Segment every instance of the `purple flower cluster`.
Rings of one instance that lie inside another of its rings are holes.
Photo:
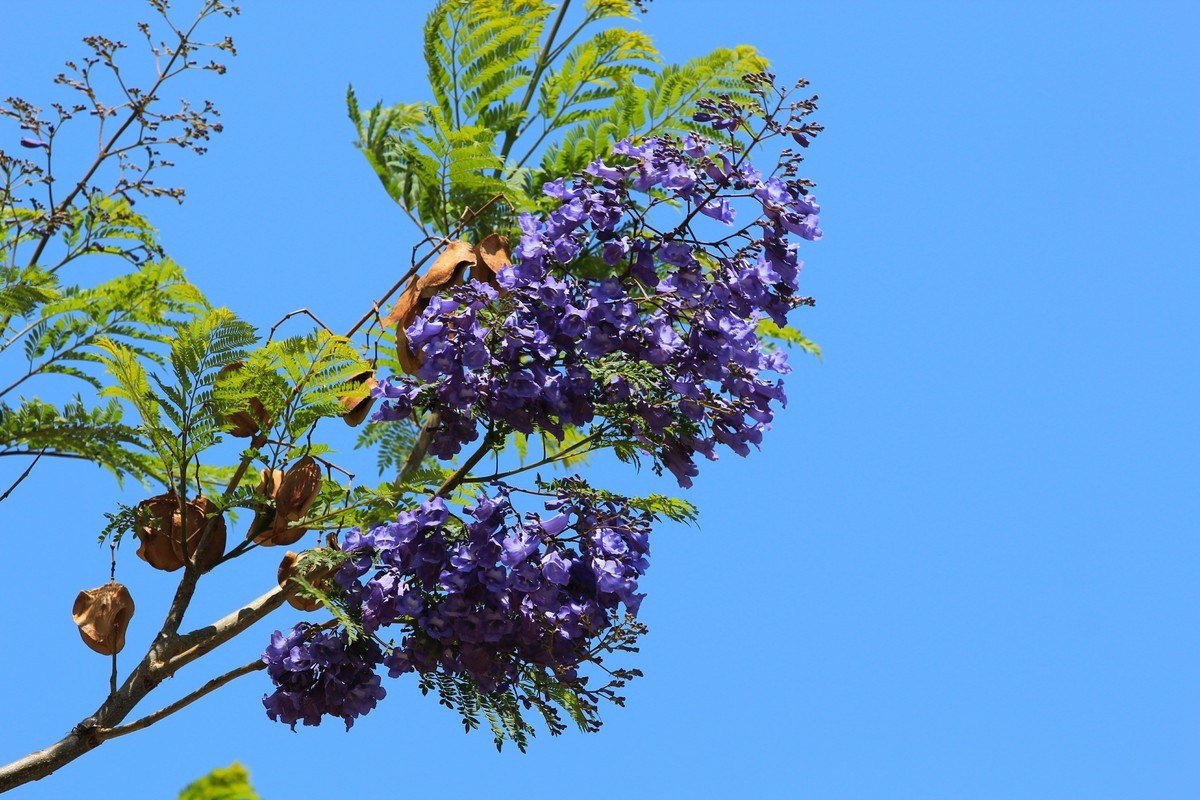
[[[290,725],[294,731],[297,721],[307,725],[318,725],[324,715],[341,717],[349,730],[356,718],[370,711],[386,694],[374,669],[383,657],[382,651],[372,640],[350,642],[346,631],[331,631],[312,628],[306,623],[300,623],[287,634],[275,631],[262,657],[276,690],[262,700],[270,718]]]
[[[773,420],[772,402],[786,403],[781,381],[761,378],[761,372],[788,373],[785,354],[762,345],[756,330],[765,317],[782,326],[794,305],[800,264],[788,234],[819,240],[818,205],[791,183],[759,173],[745,160],[689,135],[682,142],[656,138],[639,145],[622,141],[614,150],[615,166],[598,159],[578,178],[545,184],[544,193],[562,203],[543,220],[527,213],[520,218],[522,237],[513,264],[497,274],[500,292],[475,281],[433,300],[407,331],[410,345],[423,362],[416,375],[382,381],[373,393],[384,400],[375,419],[408,418],[417,408],[439,412],[441,425],[428,452],[447,459],[478,436],[479,419],[484,416],[526,433],[539,429],[561,437],[564,426],[583,426],[602,416],[616,432],[653,454],[686,488],[696,473],[695,452],[715,460],[717,443],[745,456]],[[735,253],[694,240],[688,223],[697,213],[731,225],[737,214],[730,199],[744,198],[756,205],[762,236]],[[667,234],[654,234],[630,192],[651,193],[648,210],[668,198],[689,208],[686,222]],[[587,279],[570,275],[572,264],[590,254],[598,256],[610,270],[607,278]]]
[[[644,595],[637,593],[638,579],[648,567],[650,515],[630,508],[623,499],[596,500],[565,492],[545,504],[547,513],[519,517],[503,487],[494,497],[481,496],[462,522],[453,516],[439,496],[399,515],[396,522],[348,531],[341,546],[349,558],[334,578],[344,592],[346,607],[371,637],[390,626],[400,626],[399,640],[385,656],[377,648],[362,655],[333,634],[321,633],[306,641],[303,625],[287,636],[276,633],[264,658],[279,689],[265,700],[271,718],[314,725],[322,713],[340,716],[348,721],[370,709],[384,693],[372,668],[382,662],[392,678],[408,672],[468,675],[484,694],[509,689],[528,668],[548,671],[558,680],[575,681],[579,665],[591,659],[591,643],[616,622],[620,606],[635,615]],[[355,680],[355,691],[341,691],[346,678]]]

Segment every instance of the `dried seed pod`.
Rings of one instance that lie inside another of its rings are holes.
[[[346,396],[339,399],[342,405],[346,410],[341,416],[347,424],[354,427],[362,423],[374,404],[374,398],[369,395],[363,396]],[[365,385],[368,390],[372,389],[379,384],[372,371],[365,371],[352,377],[348,383]]]
[[[195,558],[202,571],[207,571],[216,565],[224,554],[227,536],[227,525],[223,515],[217,512],[215,504],[206,497],[200,496],[187,501],[187,518],[188,522],[187,535],[188,555]],[[212,526],[202,552],[197,556],[196,550],[206,526]],[[175,541],[178,548],[178,536]]]
[[[449,242],[430,267],[418,280],[421,298],[426,301],[439,291],[450,285],[461,283],[465,272],[475,264],[475,248],[467,242],[459,240]]]
[[[279,567],[277,575],[279,586],[285,590],[288,604],[300,611],[307,612],[315,611],[323,605],[320,601],[299,596],[295,593],[296,587],[290,580],[298,575],[298,567],[299,555],[292,551],[287,551]],[[316,586],[329,578],[329,571],[310,568],[300,573],[300,577],[311,585]]]
[[[417,307],[419,300],[418,278],[414,276],[409,280],[400,296],[390,312],[382,319],[381,324],[384,329],[399,324],[402,330],[412,323],[417,313]]]
[[[411,352],[406,330],[427,306],[430,298],[443,289],[461,282],[466,271],[476,264],[475,250],[469,243],[459,240],[450,241],[425,274],[411,279],[392,310],[382,321],[384,327],[396,326],[397,356],[403,370],[410,374],[415,374],[422,362],[419,356]]]
[[[223,418],[218,417],[218,425],[232,436],[239,438],[249,438],[253,436],[267,424],[267,413],[265,407],[259,399],[252,397],[248,400],[246,410],[234,412]],[[217,377],[217,382],[234,374],[245,366],[241,360],[232,362],[221,369]]]
[[[74,602],[72,615],[84,643],[93,650],[104,655],[114,655],[124,648],[126,631],[135,608],[132,598],[126,587],[121,584],[111,581],[101,587],[81,591]]]
[[[179,532],[178,528],[179,512],[178,496],[173,492],[168,492],[140,502],[137,507],[140,516],[148,516],[148,519],[135,530],[135,534],[139,540],[139,546],[136,554],[154,568],[170,572],[180,569],[184,564],[179,545]]]
[[[272,470],[264,468],[260,474],[260,481],[257,487],[257,492],[264,495],[273,502],[284,475],[283,470],[276,469]],[[259,541],[258,537],[272,525],[275,515],[275,508],[271,507],[257,511],[248,531],[247,538]]]
[[[289,527],[290,523],[298,521],[306,515],[319,495],[322,483],[322,472],[316,461],[309,455],[298,460],[281,478],[274,493],[275,512],[269,527],[254,537],[260,545],[287,545],[298,541],[308,530],[302,527]]]
[[[500,289],[496,276],[502,268],[511,265],[511,257],[510,241],[508,237],[496,233],[492,233],[479,242],[475,248],[476,262],[471,271],[472,279],[486,283],[496,289]]]
[[[149,518],[135,532],[140,541],[137,555],[156,569],[174,571],[182,567],[185,562],[181,541],[183,537],[183,518],[180,513],[178,495],[172,491],[140,502],[138,508],[147,510]],[[188,556],[194,556],[205,526],[212,524],[203,554],[199,557],[199,566],[206,571],[212,568],[225,552],[227,528],[223,515],[217,514],[210,522],[208,518],[216,512],[216,507],[207,497],[197,497],[186,502]]]

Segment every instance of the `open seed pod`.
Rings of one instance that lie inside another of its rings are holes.
[[[257,492],[266,496],[273,502],[280,484],[282,483],[284,472],[278,469],[272,470],[264,468],[261,472],[260,482],[257,487]],[[269,530],[275,517],[275,511],[272,507],[256,511],[246,537],[260,542],[259,536]]]
[[[74,602],[72,615],[84,643],[93,650],[104,655],[112,655],[121,651],[124,647],[126,630],[135,608],[131,595],[124,585],[112,581],[100,587],[81,591]]]
[[[496,233],[492,233],[480,241],[475,247],[476,262],[471,269],[471,278],[486,283],[499,290],[499,286],[496,276],[502,268],[511,265],[511,257],[510,242],[508,237]]]
[[[315,611],[323,605],[320,601],[297,596],[295,592],[296,588],[295,584],[291,583],[291,579],[299,574],[304,580],[314,587],[318,587],[330,577],[330,571],[326,570],[309,568],[302,573],[298,573],[298,567],[299,555],[292,551],[287,551],[279,567],[277,575],[279,586],[285,590],[287,603],[298,610],[305,612]]]
[[[421,298],[425,301],[420,310],[428,303],[428,299],[444,288],[462,282],[465,272],[474,265],[476,258],[474,246],[460,239],[449,242],[426,272],[418,278]]]
[[[147,511],[149,518],[134,531],[140,542],[136,554],[154,568],[170,572],[180,569],[184,564],[179,544],[179,507],[177,495],[173,492],[168,492],[140,502],[137,507],[139,512]]]
[[[137,555],[156,569],[173,572],[185,565],[181,543],[183,528],[177,495],[172,491],[140,502],[138,508],[148,510],[149,518],[134,531],[140,542]],[[216,507],[207,497],[197,497],[186,502],[188,555],[194,556],[204,528],[209,522],[209,516],[215,513]],[[212,529],[198,563],[204,571],[211,569],[224,553],[228,528],[222,514],[211,520]]]
[[[421,363],[418,356],[410,349],[407,329],[427,303],[421,301],[418,280],[415,276],[411,279],[390,313],[383,321],[384,328],[395,326],[397,358],[402,368],[406,373],[415,374]]]
[[[218,419],[218,425],[232,436],[239,438],[250,438],[260,431],[268,422],[266,409],[259,399],[252,397],[248,400],[246,410],[233,412],[226,417]],[[244,361],[234,361],[222,368],[217,377],[217,383],[244,368]]]
[[[341,404],[346,411],[341,416],[347,424],[354,427],[362,423],[374,404],[374,398],[369,395],[364,396],[345,396],[340,399]],[[353,384],[363,384],[369,391],[379,384],[372,371],[365,371],[351,378],[349,382]]]
[[[319,495],[322,483],[322,472],[316,461],[309,456],[304,456],[274,483],[275,512],[269,523],[260,531],[255,532],[254,540],[261,545],[287,545],[298,541],[308,530],[302,527],[289,527],[289,524],[302,519],[309,511]],[[276,478],[273,474],[270,481],[274,482]]]
[[[201,496],[188,501],[187,506],[188,533],[187,538],[189,556],[195,556],[202,571],[209,571],[224,555],[227,536],[227,525],[223,514],[218,514],[214,503],[206,497]],[[212,528],[203,551],[196,557],[196,552],[204,527],[211,521]]]
[[[460,240],[450,241],[426,273],[410,280],[393,309],[383,320],[384,328],[396,325],[397,352],[398,360],[406,373],[415,374],[422,362],[419,356],[411,352],[406,330],[427,306],[430,298],[445,288],[461,283],[467,270],[473,268],[476,262],[475,249],[467,242]]]

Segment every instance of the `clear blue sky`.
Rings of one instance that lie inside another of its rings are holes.
[[[805,288],[819,303],[799,323],[826,351],[790,378],[792,403],[760,454],[706,468],[691,495],[703,508],[701,528],[665,527],[657,534],[643,615],[651,628],[627,709],[611,709],[600,735],[536,739],[529,754],[495,753],[487,734],[463,735],[458,719],[404,681],[387,682],[390,697],[347,736],[336,723],[292,733],[263,715],[264,676],[247,678],[148,732],[115,741],[13,798],[169,798],[193,776],[241,758],[266,799],[386,791],[390,796],[632,798],[1194,798],[1200,795],[1200,567],[1197,217],[1200,195],[1200,15],[1194,2],[727,2],[658,0],[642,23],[671,60],[742,42],[760,47],[781,77],[812,79],[827,132],[810,151],[809,173],[818,181],[826,240],[806,249]],[[365,99],[423,99],[419,30],[428,2],[371,2],[354,15],[322,3],[254,3],[229,27],[242,51],[227,76],[200,89],[220,105],[227,129],[204,159],[179,168],[190,198],[182,208],[148,207],[172,253],[211,296],[262,325],[303,305],[344,329],[406,264],[413,235],[352,146],[342,98],[350,81]],[[76,591],[104,582],[108,557],[93,542],[113,498],[109,478],[84,465],[42,466],[5,506],[0,583],[9,606],[0,709],[0,761],[52,742],[99,703],[106,688],[107,663],[79,643],[68,614]],[[82,35],[99,31],[133,40],[138,1],[5,3],[0,92],[38,98]],[[258,594],[275,570],[275,552],[237,564],[200,597],[194,622],[201,623]],[[170,576],[149,571],[127,552],[120,571],[139,604],[128,653],[142,647],[160,619]],[[292,613],[278,611],[264,631],[229,644],[222,665],[245,662]],[[166,694],[182,695],[209,675],[196,668],[177,675]],[[613,473],[619,486],[651,481]],[[5,486],[21,466],[2,463]]]

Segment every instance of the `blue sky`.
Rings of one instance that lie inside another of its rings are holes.
[[[810,151],[808,174],[818,181],[825,241],[806,248],[803,288],[818,301],[798,322],[826,353],[789,378],[791,403],[759,454],[706,467],[691,496],[703,509],[699,529],[665,526],[656,535],[643,619],[652,627],[637,665],[647,673],[598,735],[536,739],[529,754],[501,753],[403,680],[387,682],[390,697],[348,735],[336,723],[292,733],[264,718],[265,677],[247,678],[147,732],[116,740],[13,798],[168,798],[199,773],[241,758],[265,798],[353,791],[471,796],[866,798],[1193,798],[1200,792],[1199,541],[1196,215],[1200,208],[1200,51],[1194,46],[1200,11],[1186,2],[838,3],[657,1],[641,23],[671,61],[741,42],[759,46],[782,79],[810,78],[827,131]],[[363,3],[357,16],[312,3],[258,4],[229,26],[241,52],[227,75],[196,90],[219,103],[227,130],[202,160],[185,160],[177,172],[190,197],[184,207],[147,206],[168,248],[209,296],[263,325],[302,305],[343,329],[404,269],[414,236],[353,147],[342,97],[352,81],[363,99],[424,99],[418,28],[429,3]],[[68,614],[76,591],[107,579],[107,556],[93,542],[114,497],[108,477],[84,465],[41,466],[3,508],[9,546],[0,573],[10,613],[0,751],[4,763],[56,739],[97,705],[106,689],[107,663],[79,643]],[[82,35],[100,31],[132,41],[141,3],[46,2],[5,7],[0,93],[40,98]],[[274,573],[276,554],[236,562],[197,599],[199,624],[258,594]],[[160,618],[170,579],[125,555],[120,573],[139,602],[127,653],[143,646]],[[278,612],[264,629],[234,642],[216,660],[228,667],[248,660],[291,612]],[[599,472],[620,488],[671,487],[600,464]],[[164,692],[177,697],[206,679],[216,666],[182,672]]]

